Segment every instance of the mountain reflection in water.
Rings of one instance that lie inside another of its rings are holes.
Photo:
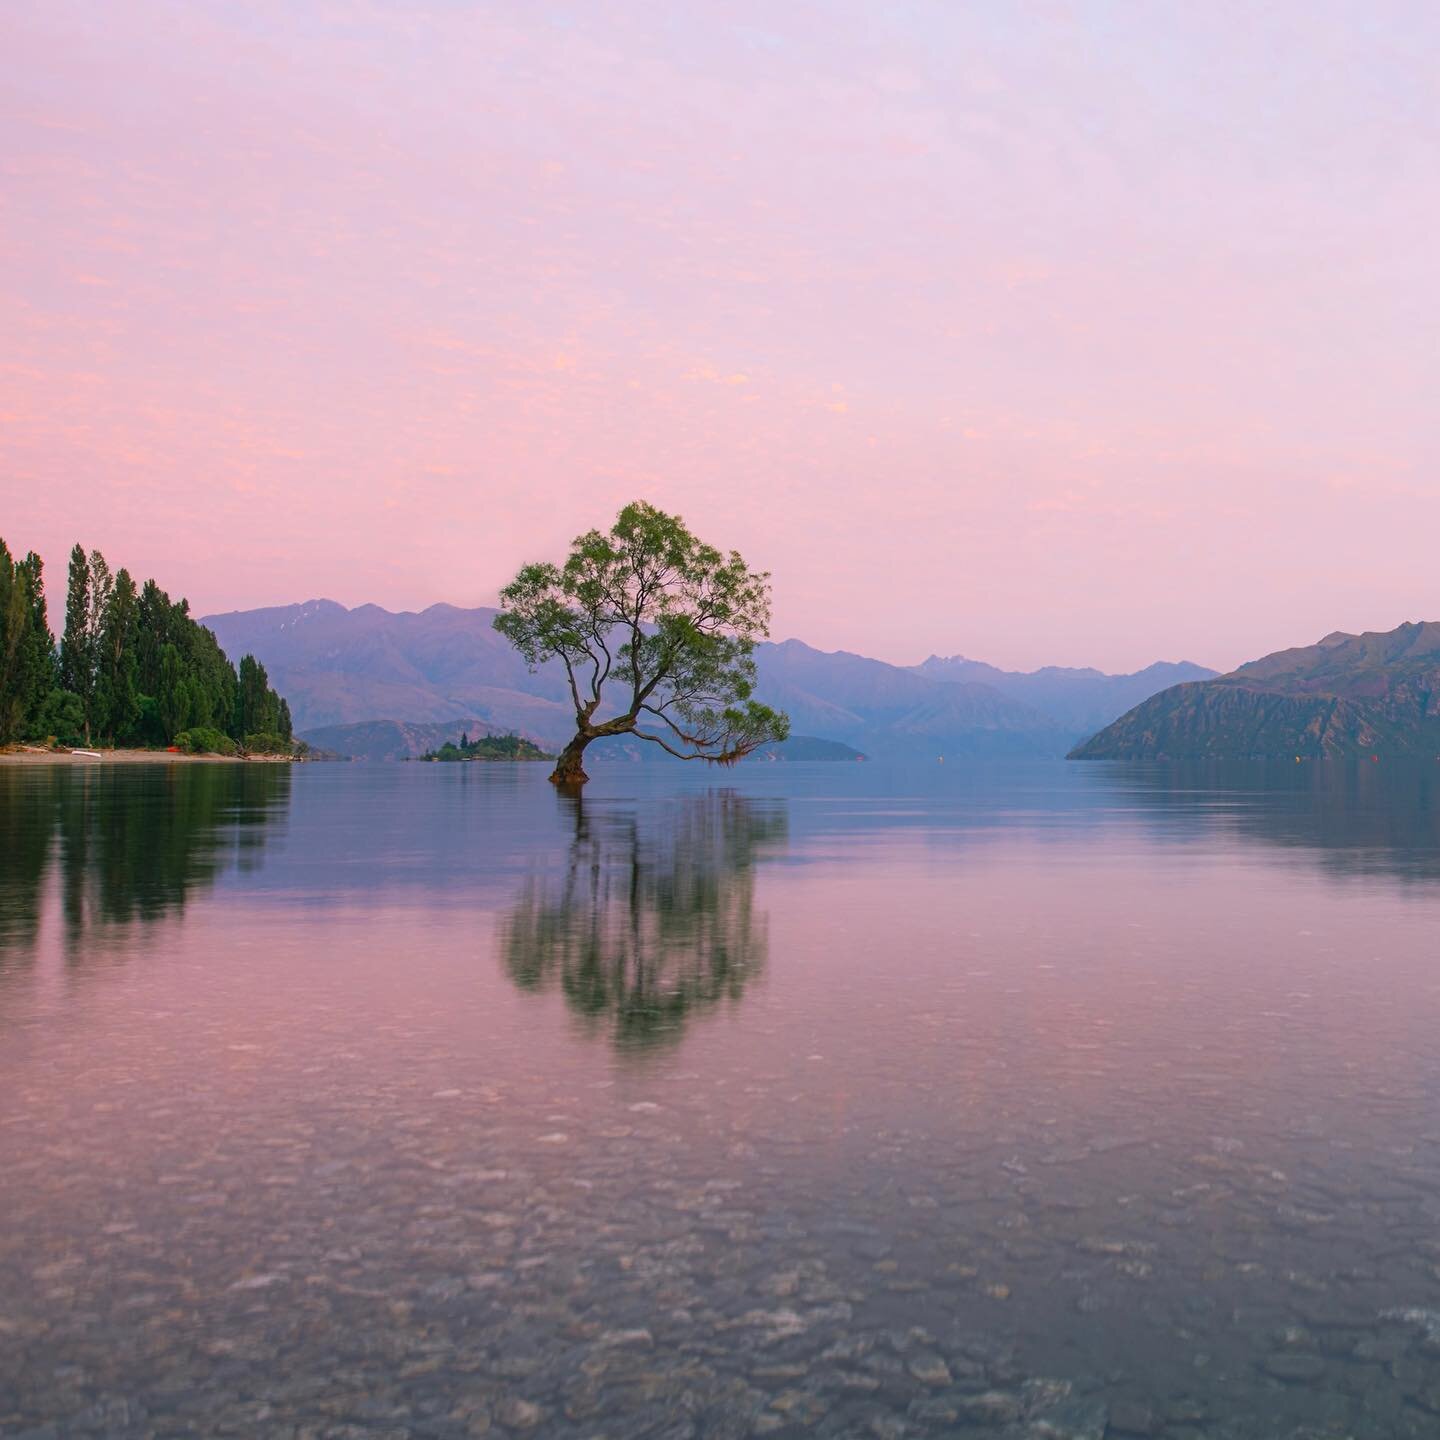
[[[755,864],[783,845],[788,830],[783,806],[724,791],[679,797],[653,811],[606,808],[602,802],[560,797],[573,827],[564,871],[527,880],[503,923],[502,954],[507,973],[522,990],[539,990],[558,985],[572,1009],[591,1026],[608,1026],[618,1049],[635,1052],[676,1041],[689,1015],[740,996],[763,969],[766,957],[766,918],[754,908]]]
[[[1133,804],[1169,838],[1194,838],[1202,829],[1220,829],[1240,840],[1257,840],[1339,876],[1390,876],[1415,883],[1440,879],[1440,765],[1305,761],[1293,764],[1265,763],[1078,764],[1074,767],[1082,778],[1115,798]]]

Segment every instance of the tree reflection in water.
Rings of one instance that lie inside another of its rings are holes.
[[[6,835],[9,858],[0,869],[0,956],[26,953],[35,946],[50,875],[56,875],[67,957],[82,961],[98,943],[182,909],[191,893],[208,887],[229,867],[245,869],[257,863],[268,835],[288,809],[292,777],[288,765],[177,764],[165,765],[28,766],[0,767],[0,827]]]
[[[573,832],[564,873],[529,880],[504,923],[502,954],[510,977],[521,989],[537,991],[558,985],[572,1009],[592,1028],[610,1028],[617,1049],[636,1053],[678,1040],[687,1017],[727,1000],[735,1001],[764,968],[767,948],[765,915],[754,907],[756,862],[782,848],[788,831],[784,806],[722,791],[675,798],[650,811],[619,810],[577,797],[560,797],[571,818]]]

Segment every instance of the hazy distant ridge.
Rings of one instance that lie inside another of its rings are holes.
[[[491,731],[515,731],[550,749],[564,743],[574,725],[563,672],[552,665],[534,674],[491,626],[496,610],[436,605],[420,612],[390,612],[372,604],[349,609],[330,600],[209,616],[205,620],[229,654],[254,653],[290,700],[298,733],[312,737],[330,727],[391,720],[418,734],[385,733],[351,739],[369,750],[408,750],[424,727],[460,722]],[[1093,670],[1050,669],[1020,675],[970,660],[932,658],[920,666],[904,667],[846,652],[821,652],[797,640],[759,646],[760,696],[790,713],[795,734],[837,741],[870,754],[1057,756],[1080,738],[1162,686],[1214,674],[1192,665],[1157,665],[1131,676],[1107,676]]]
[[[936,680],[977,682],[991,687],[1042,712],[1075,736],[1089,735],[1156,693],[1180,683],[1213,679],[1215,671],[1190,662],[1158,662],[1131,674],[1110,675],[1090,668],[1045,667],[1032,672],[1007,672],[985,663],[958,656],[946,658],[932,656],[916,668],[917,672]]]

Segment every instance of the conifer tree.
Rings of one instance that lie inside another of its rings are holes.
[[[243,656],[239,668],[238,713],[236,725],[236,739],[255,734],[279,734],[280,720],[278,698],[268,684],[268,676],[263,665],[250,655]]]
[[[141,713],[135,638],[137,596],[135,584],[128,571],[123,568],[116,574],[100,623],[98,642],[96,709],[106,735],[118,741],[132,738]]]
[[[103,708],[106,697],[99,692],[101,637],[114,583],[108,566],[98,548],[86,556],[78,543],[71,554],[65,637],[62,646],[63,684],[79,698],[83,720],[83,735],[87,745],[91,743],[94,735],[106,731],[108,718]]]
[[[137,682],[143,695],[158,697],[160,682],[161,652],[170,639],[169,624],[170,600],[153,579],[148,579],[142,587],[137,602],[137,653],[138,669]]]
[[[90,606],[90,580],[89,563],[82,546],[78,543],[72,548],[69,565],[65,624],[60,651],[60,681],[62,687],[83,699],[88,688],[91,665],[88,649],[88,618]]]
[[[40,733],[42,713],[57,683],[55,648],[48,622],[41,557],[32,550],[16,568],[24,572],[31,610],[23,639],[19,686],[24,717],[22,734],[31,738]]]
[[[27,578],[23,567],[15,564],[4,541],[0,539],[0,743],[8,743],[20,734],[25,718],[25,698],[22,692],[22,673],[25,650],[25,638],[30,612]]]
[[[178,648],[174,644],[166,643],[161,650],[155,698],[163,737],[167,744],[189,724],[189,703],[188,690],[183,681]]]

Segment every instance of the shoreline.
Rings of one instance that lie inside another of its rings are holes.
[[[194,755],[164,750],[124,749],[99,750],[96,754],[83,754],[65,750],[48,750],[21,748],[0,749],[0,765],[38,765],[103,766],[109,764],[247,764],[251,763],[274,764],[296,763],[295,757],[280,755],[228,756],[209,754]]]

